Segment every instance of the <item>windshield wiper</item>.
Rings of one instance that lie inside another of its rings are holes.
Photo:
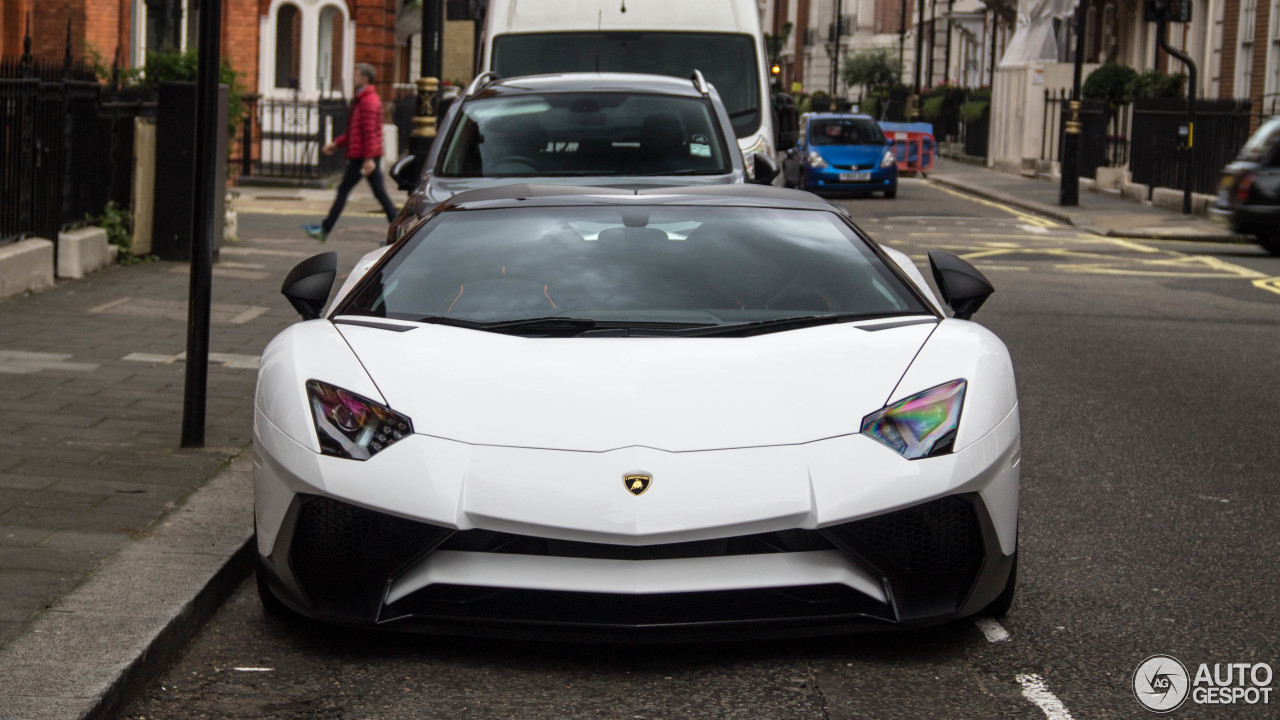
[[[691,330],[716,327],[708,323],[668,322],[660,321],[604,321],[585,318],[558,316],[547,316],[496,321],[480,321],[442,316],[427,316],[417,319],[418,322],[446,325],[471,329],[518,335],[526,333],[545,333],[568,337],[586,334],[629,336],[634,335],[655,336],[680,335]]]
[[[791,317],[707,327],[692,328],[677,332],[682,336],[730,337],[743,337],[808,327],[856,321],[921,315],[917,312],[902,312],[900,313],[842,313]]]
[[[722,170],[713,172],[704,170],[689,168],[676,170],[633,173],[627,173],[632,176],[664,176],[708,174],[708,175],[717,174],[726,174],[728,170]]]

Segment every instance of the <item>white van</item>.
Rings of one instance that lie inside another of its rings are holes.
[[[766,54],[756,0],[490,0],[486,16],[481,71],[493,71],[503,78],[563,72],[640,72],[688,78],[696,68],[717,88],[730,117],[750,174],[754,152],[776,159]]]

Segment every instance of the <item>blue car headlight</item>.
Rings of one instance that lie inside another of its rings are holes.
[[[413,432],[411,419],[383,405],[341,388],[316,380],[307,380],[306,389],[322,454],[356,460],[365,460]]]
[[[887,168],[897,163],[894,150],[890,149],[885,152],[880,163],[880,168]]]
[[[861,433],[891,448],[908,459],[920,459],[949,453],[954,449],[955,438],[967,383],[962,378],[923,391],[868,415],[862,420]]]
[[[814,150],[810,150],[808,154],[808,163],[811,168],[823,168],[827,167],[827,163],[819,153]]]

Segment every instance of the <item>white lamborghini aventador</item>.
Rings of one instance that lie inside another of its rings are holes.
[[[264,352],[257,388],[254,435],[258,586],[267,609],[336,622],[463,634],[662,638],[703,631],[720,636],[758,636],[923,625],[1010,607],[1016,577],[1019,456],[1018,403],[1009,355],[997,336],[968,319],[992,291],[982,274],[952,254],[929,254],[941,304],[910,259],[865,237],[840,208],[806,193],[752,185],[650,190],[511,186],[461,194],[413,223],[400,241],[361,260],[325,310],[337,267],[333,252],[304,261],[285,280],[284,293],[305,318],[276,337]]]

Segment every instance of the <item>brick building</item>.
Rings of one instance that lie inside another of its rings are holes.
[[[413,80],[416,64],[410,63],[410,47],[417,37],[397,37],[397,18],[417,10],[403,7],[406,0],[222,0],[222,53],[248,91],[270,96],[350,96],[353,64],[364,61],[378,69],[380,94],[390,98],[392,82]],[[148,51],[169,47],[183,50],[196,44],[199,0],[0,0],[0,55],[20,55],[29,15],[34,56],[52,60],[63,57],[68,21],[71,25],[72,51],[76,58],[97,54],[109,64],[117,55],[123,67],[141,67]],[[446,79],[471,77],[472,23],[448,23],[445,31]]]

